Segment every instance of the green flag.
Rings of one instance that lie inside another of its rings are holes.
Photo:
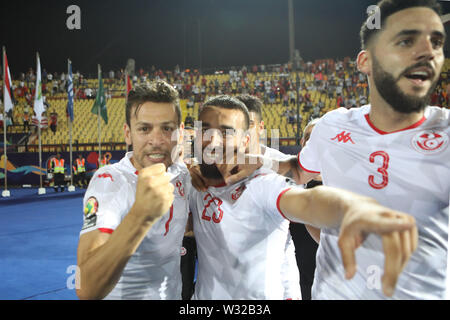
[[[99,83],[99,87],[98,88],[95,102],[91,111],[93,113],[97,115],[98,113],[98,109],[96,108],[100,107],[100,114],[107,125],[108,121],[107,110],[106,104],[106,100],[101,73],[102,72],[99,72],[98,79]]]

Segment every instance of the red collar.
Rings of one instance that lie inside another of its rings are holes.
[[[407,130],[413,129],[419,126],[424,122],[426,121],[426,117],[424,116],[417,122],[405,128],[391,132],[386,132],[379,129],[372,123],[370,119],[369,114],[366,114],[365,117],[366,120],[369,125],[373,130],[382,135],[394,133]]]

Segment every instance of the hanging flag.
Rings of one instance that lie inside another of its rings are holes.
[[[126,75],[126,97],[128,98],[129,93],[132,89],[132,85],[130,77],[127,73]]]
[[[13,102],[12,81],[10,74],[9,67],[7,59],[6,52],[5,48],[3,47],[4,78],[3,80],[4,86],[3,90],[4,96],[4,102],[3,100],[5,114],[6,114],[14,107]]]
[[[36,114],[36,118],[38,119],[38,123],[40,123],[42,118],[42,114],[45,110],[44,103],[44,101],[42,93],[41,72],[41,70],[39,54],[37,52],[37,58],[36,79],[35,91],[34,104],[34,110]]]
[[[99,84],[95,101],[92,109],[91,112],[97,115],[98,113],[98,108],[100,108],[100,114],[107,125],[108,121],[107,111],[106,104],[106,99],[103,84],[101,72],[98,73],[98,78]]]
[[[73,82],[72,69],[72,65],[70,60],[68,60],[68,87],[67,85],[68,94],[67,113],[69,117],[71,122],[73,122],[74,118],[73,105],[74,105],[73,94]]]

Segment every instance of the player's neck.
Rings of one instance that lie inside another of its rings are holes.
[[[135,160],[132,156],[130,159],[130,161],[131,163],[136,170],[137,171],[141,170],[142,168]]]
[[[420,121],[424,115],[424,110],[407,114],[397,112],[388,104],[380,97],[378,99],[371,97],[371,109],[369,115],[370,121],[375,127],[381,131],[389,133],[401,130],[409,127]]]

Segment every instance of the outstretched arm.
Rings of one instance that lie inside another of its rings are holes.
[[[418,235],[414,218],[404,213],[390,209],[379,204],[373,199],[340,189],[323,186],[319,186],[311,189],[292,188],[280,196],[278,206],[282,214],[289,219],[306,223],[318,228],[329,228],[340,227],[340,233],[338,242],[347,279],[351,279],[356,272],[355,251],[364,241],[368,233],[379,234],[382,238],[385,261],[383,281],[383,291],[388,296],[392,295],[399,275],[409,260],[412,253],[417,247]]]

